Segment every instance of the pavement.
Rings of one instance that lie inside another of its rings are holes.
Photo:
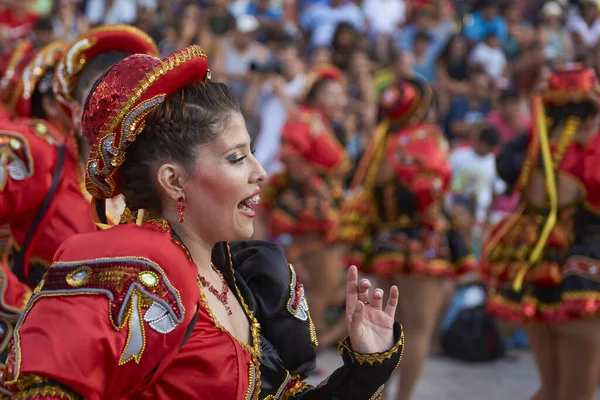
[[[417,387],[413,400],[529,400],[538,387],[538,380],[536,368],[529,352],[525,351],[520,351],[513,357],[489,363],[468,364],[437,357],[430,358],[426,363],[422,377]],[[321,354],[318,359],[318,369],[324,370],[322,376],[311,377],[310,382],[316,384],[341,365],[341,359],[338,352],[331,350]],[[396,382],[392,382],[387,385],[386,400],[393,399],[396,387]],[[594,399],[600,400],[600,386]]]

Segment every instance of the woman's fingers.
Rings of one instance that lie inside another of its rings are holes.
[[[347,285],[346,290],[347,296],[350,295],[356,295],[358,292],[358,284],[357,282],[358,278],[358,274],[357,267],[353,265],[348,269],[347,278]]]
[[[389,316],[393,318],[395,318],[396,309],[398,304],[399,292],[398,287],[394,285],[394,286],[391,287],[390,292],[389,298],[386,305],[385,309],[385,313]]]
[[[369,304],[370,299],[369,298],[369,289],[371,288],[371,284],[369,280],[366,279],[362,279],[358,284],[357,289],[358,287],[358,300],[364,303],[365,304]]]
[[[373,292],[372,298],[369,304],[371,308],[381,311],[382,309],[383,301],[383,297],[384,293],[382,289],[378,288]]]

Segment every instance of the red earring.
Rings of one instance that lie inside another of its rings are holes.
[[[184,216],[185,206],[183,203],[183,197],[179,197],[178,200],[177,211],[178,209],[179,215],[179,221],[180,223],[184,223]]]

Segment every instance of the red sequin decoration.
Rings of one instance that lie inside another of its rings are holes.
[[[185,205],[183,203],[183,197],[179,197],[178,200],[178,204],[177,209],[179,213],[179,221],[180,223],[184,223],[185,219],[184,218]]]
[[[220,276],[222,283],[222,289],[220,293],[205,277],[198,275],[198,280],[202,286],[206,287],[224,306],[229,316],[233,314],[228,304],[228,296],[229,288],[225,279],[221,272],[217,269],[213,263],[211,263],[211,266],[216,273]]]
[[[132,88],[136,87],[141,80],[146,77],[146,74],[152,72],[154,67],[160,66],[161,59],[147,55],[141,54],[135,54],[120,62],[114,66],[98,85],[88,102],[82,120],[82,133],[89,145],[94,146],[98,138],[109,121],[121,111],[123,103],[128,100],[128,95],[131,95]]]

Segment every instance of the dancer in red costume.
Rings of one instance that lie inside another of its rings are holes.
[[[310,306],[319,333],[325,332],[325,312],[329,306],[335,306],[340,297],[335,288],[340,287],[341,250],[332,241],[335,237],[339,216],[339,208],[344,192],[345,177],[350,171],[351,163],[344,146],[344,133],[339,129],[335,129],[343,119],[347,96],[342,72],[332,65],[322,65],[311,71],[307,77],[303,104],[298,111],[289,118],[282,131],[282,147],[280,157],[284,165],[284,170],[272,178],[265,189],[265,206],[269,211],[273,236],[285,233],[292,235],[292,242],[288,249],[287,256],[304,269],[310,280],[311,298]]]
[[[347,309],[350,337],[340,344],[344,365],[323,384],[313,388],[301,380],[314,367],[316,341],[301,283],[276,247],[265,242],[240,242],[230,245],[219,241],[246,239],[252,235],[253,208],[259,199],[258,184],[266,177],[263,169],[251,154],[250,139],[233,92],[223,84],[212,83],[205,53],[195,45],[162,60],[146,55],[133,55],[115,65],[94,85],[84,104],[82,131],[91,148],[86,171],[86,185],[101,210],[103,201],[122,192],[128,205],[120,225],[102,231],[74,236],[64,243],[16,327],[4,382],[17,399],[74,398],[107,399],[210,399],[229,400],[288,398],[317,399],[376,399],[400,359],[403,341],[400,325],[393,320],[399,291],[394,287],[384,309],[382,290],[369,294],[369,282],[358,283],[355,267],[348,274]]]
[[[2,147],[5,157],[2,162],[0,200],[0,224],[10,224],[14,244],[8,255],[9,266],[20,280],[33,288],[37,285],[49,266],[56,250],[69,237],[75,234],[93,231],[97,229],[90,216],[90,197],[83,185],[83,168],[78,148],[77,138],[69,134],[72,128],[70,121],[59,108],[51,91],[54,72],[56,66],[60,99],[64,100],[76,94],[79,75],[93,75],[92,80],[106,68],[87,67],[96,62],[99,54],[119,52],[117,59],[126,58],[121,52],[157,54],[155,45],[148,36],[132,27],[108,26],[91,31],[68,48],[64,43],[55,42],[45,47],[27,64],[10,103],[17,117],[12,123],[3,122],[0,136],[3,140]]]
[[[500,177],[520,192],[521,202],[516,212],[495,227],[485,245],[482,260],[482,271],[494,286],[488,308],[501,317],[524,325],[540,373],[541,385],[533,400],[593,399],[600,374],[600,259],[598,236],[600,208],[600,176],[598,170],[600,151],[600,94],[594,69],[576,68],[553,72],[534,97],[534,126],[529,135],[518,138],[508,143],[496,160]]]
[[[342,208],[342,222],[339,234],[342,240],[354,245],[346,262],[400,287],[399,314],[406,323],[406,335],[411,339],[399,371],[401,380],[398,395],[399,400],[409,400],[419,378],[424,361],[428,355],[434,332],[444,306],[446,278],[453,278],[475,268],[475,262],[464,241],[443,210],[443,197],[449,185],[451,170],[447,143],[438,125],[422,122],[431,100],[431,89],[427,84],[416,80],[402,80],[384,91],[380,105],[381,123],[372,142],[360,162],[353,180],[351,191]]]

